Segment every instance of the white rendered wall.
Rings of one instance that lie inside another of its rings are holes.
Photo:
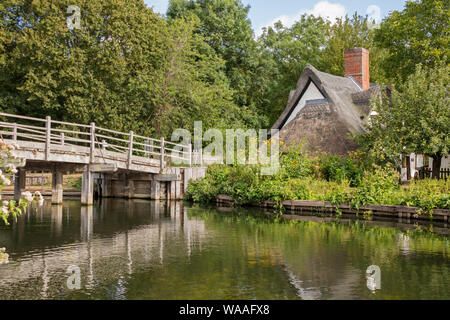
[[[311,82],[308,87],[301,99],[295,108],[293,112],[283,127],[284,127],[289,124],[292,120],[294,120],[299,112],[305,107],[306,101],[310,100],[314,100],[325,99],[325,98],[318,89],[313,82]]]

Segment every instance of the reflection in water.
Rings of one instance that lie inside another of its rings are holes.
[[[63,206],[61,205],[52,205],[51,210],[52,231],[52,233],[57,237],[61,237],[63,218]],[[31,215],[29,212],[27,215],[29,219]],[[29,224],[29,220],[27,221]]]
[[[0,244],[8,249],[10,264],[0,266],[0,299],[301,299],[306,300],[329,299],[373,299],[394,298],[413,299],[450,298],[450,270],[448,237],[424,233],[405,233],[395,228],[376,227],[369,223],[325,223],[315,218],[304,218],[308,221],[293,223],[275,223],[260,213],[239,209],[194,209],[180,202],[161,202],[114,200],[105,200],[92,207],[80,207],[77,202],[68,201],[61,206],[52,206],[46,203],[44,208],[32,209],[10,227],[0,227]],[[383,287],[374,294],[367,289],[366,270],[370,265],[380,265],[383,275]],[[81,269],[81,290],[69,290],[66,285],[68,277],[66,270],[73,264]]]

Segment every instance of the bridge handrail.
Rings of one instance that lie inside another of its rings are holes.
[[[26,116],[11,114],[0,112],[0,116],[10,117],[15,118],[27,120],[36,121],[46,122],[46,119],[30,117]]]
[[[167,141],[163,138],[159,139],[136,135],[132,131],[128,133],[122,132],[96,126],[94,122],[89,125],[53,120],[49,116],[44,119],[5,113],[0,111],[0,117],[6,117],[8,122],[0,121],[0,134],[11,137],[13,141],[43,141],[45,144],[45,157],[48,158],[50,154],[52,145],[72,145],[80,147],[80,144],[88,145],[90,149],[90,154],[91,162],[93,162],[96,155],[96,149],[104,151],[109,149],[118,152],[117,150],[122,149],[121,154],[128,153],[128,167],[132,164],[133,158],[136,154],[140,155],[155,156],[159,158],[161,168],[164,168],[166,159],[179,160],[186,162],[191,166],[193,157],[192,145],[183,145]],[[19,122],[17,120],[35,121],[40,122],[44,126],[36,126]],[[71,130],[64,128],[51,128],[54,124],[59,125],[76,127],[80,129]],[[123,139],[111,135],[118,135],[127,139]],[[174,146],[182,149],[180,150],[173,150]],[[143,138],[143,142],[135,140]],[[107,140],[98,141],[98,138]],[[102,135],[98,132],[106,132]],[[90,129],[88,133],[86,129]]]

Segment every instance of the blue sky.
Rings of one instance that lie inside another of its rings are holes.
[[[290,25],[304,13],[310,13],[325,17],[329,17],[332,21],[336,17],[347,14],[351,15],[356,11],[360,14],[365,15],[367,14],[377,20],[381,20],[393,10],[402,10],[406,1],[404,0],[355,0],[306,0],[242,0],[244,4],[252,6],[251,7],[249,16],[256,34],[260,34],[261,28],[270,25],[279,20],[283,21],[285,25]],[[149,7],[153,7],[156,12],[165,14],[169,0],[144,0]]]

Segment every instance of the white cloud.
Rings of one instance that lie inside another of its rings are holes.
[[[346,14],[346,10],[344,6],[338,3],[331,3],[327,1],[320,1],[314,5],[313,9],[302,9],[298,12],[294,14],[290,15],[283,15],[278,17],[274,19],[269,23],[261,27],[256,29],[256,35],[258,36],[262,34],[262,27],[273,26],[276,22],[281,21],[283,25],[288,27],[292,26],[295,22],[299,20],[303,14],[311,14],[315,16],[319,16],[330,21],[334,22],[336,18],[340,17],[344,17]]]
[[[368,15],[369,19],[370,22],[374,20],[375,20],[376,23],[380,23],[381,21],[381,10],[379,6],[375,5],[371,5],[367,8],[366,13]]]
[[[144,0],[145,4],[146,2],[147,7],[153,8],[154,12],[164,14],[166,13],[168,6],[169,0]]]

